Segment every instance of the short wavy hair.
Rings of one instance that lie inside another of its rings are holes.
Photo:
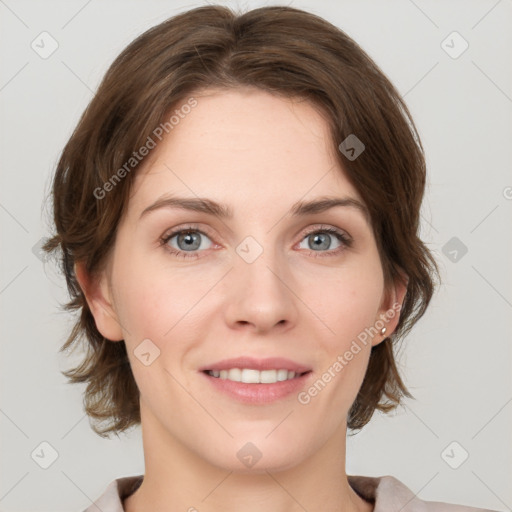
[[[71,297],[63,309],[80,312],[61,352],[85,344],[86,351],[80,363],[62,373],[73,383],[87,383],[83,403],[94,431],[104,438],[140,424],[139,391],[131,370],[124,342],[111,342],[100,334],[76,277],[73,264],[81,262],[91,277],[102,269],[115,241],[116,230],[128,203],[131,186],[139,164],[134,165],[110,191],[98,200],[98,192],[149,138],[156,128],[167,122],[171,110],[204,89],[252,87],[283,97],[307,100],[325,117],[330,129],[332,148],[349,181],[354,185],[367,206],[387,285],[407,275],[407,290],[396,332],[372,348],[364,380],[346,419],[349,430],[361,429],[370,419],[376,409],[387,412],[397,407],[403,396],[412,397],[402,381],[395,360],[396,344],[424,313],[432,297],[439,273],[436,261],[419,236],[420,210],[427,178],[423,147],[408,108],[391,82],[359,45],[340,29],[312,13],[285,6],[271,6],[238,13],[226,7],[208,5],[183,12],[146,31],[126,47],[110,67],[59,158],[52,184],[53,233],[42,248],[48,253],[55,251]],[[357,159],[349,159],[337,148],[352,133],[365,144],[365,150]]]

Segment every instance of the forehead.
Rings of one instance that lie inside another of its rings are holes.
[[[156,193],[175,192],[182,195],[211,197],[229,205],[236,198],[247,200],[254,196],[258,201],[261,210],[263,200],[268,204],[291,202],[309,196],[341,194],[359,198],[356,190],[349,182],[334,155],[335,147],[332,141],[327,122],[311,102],[273,95],[264,91],[249,88],[229,90],[210,89],[193,95],[197,102],[196,106],[183,115],[154,151],[149,160],[138,170],[134,186],[133,199],[140,210]]]

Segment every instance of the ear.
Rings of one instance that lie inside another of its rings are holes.
[[[94,318],[97,329],[106,339],[113,341],[120,341],[124,339],[120,323],[112,301],[112,293],[105,272],[101,272],[100,275],[93,277],[86,272],[84,264],[77,262],[74,267],[76,276],[79,284],[83,292],[90,310]]]
[[[398,324],[400,317],[400,313],[407,289],[409,278],[404,272],[400,272],[400,276],[389,286],[385,292],[383,301],[379,310],[375,323],[378,332],[373,338],[372,347],[380,343],[394,332]],[[385,333],[381,335],[381,330],[384,326],[386,329]]]

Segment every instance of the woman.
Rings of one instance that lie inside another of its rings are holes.
[[[420,501],[403,483],[390,476],[375,478],[345,474],[346,432],[363,428],[375,410],[390,411],[408,394],[395,365],[393,347],[423,315],[432,296],[437,275],[437,264],[418,236],[420,208],[425,186],[425,160],[415,126],[397,91],[369,57],[342,31],[310,13],[287,7],[267,7],[236,15],[225,7],[207,6],[180,14],[146,32],[127,47],[113,63],[62,154],[53,184],[55,235],[44,247],[49,252],[59,248],[71,298],[68,308],[82,313],[62,350],[85,338],[90,350],[80,365],[66,373],[72,382],[86,382],[85,406],[98,434],[105,436],[142,424],[146,474],[116,479],[89,510],[140,512],[167,510],[346,510],[471,510],[475,508]]]

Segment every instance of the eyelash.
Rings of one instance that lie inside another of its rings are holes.
[[[352,246],[353,240],[344,233],[335,228],[328,226],[329,227],[315,228],[305,233],[301,241],[313,234],[322,233],[327,233],[335,236],[342,245],[337,249],[326,251],[315,251],[309,250],[309,252],[313,254],[313,257],[329,257],[336,256],[342,251]],[[189,255],[186,251],[178,251],[168,245],[169,240],[178,235],[189,233],[198,233],[207,237],[212,238],[208,234],[192,225],[190,225],[165,234],[160,240],[160,245],[162,246],[169,252],[176,257],[184,259],[191,258],[197,258],[200,251],[190,251]]]

